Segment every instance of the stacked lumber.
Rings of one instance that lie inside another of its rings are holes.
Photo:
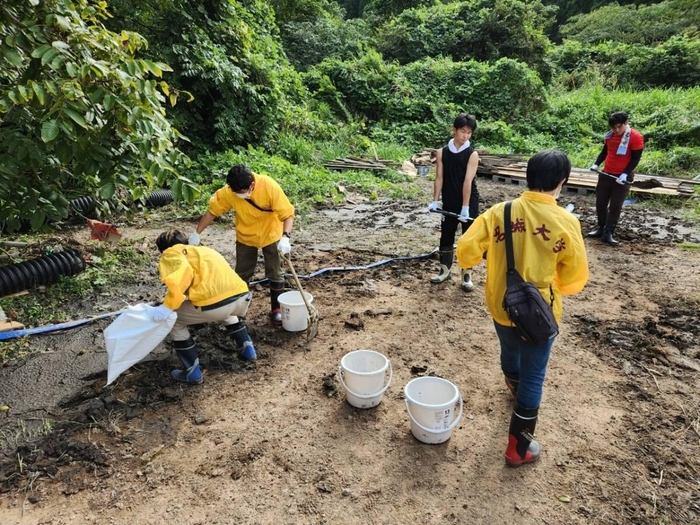
[[[383,171],[387,170],[389,166],[394,164],[394,161],[379,159],[372,159],[357,157],[347,157],[343,158],[339,158],[324,164],[325,167],[332,170],[362,170]]]
[[[430,165],[436,162],[436,157],[435,155],[436,149],[428,148],[424,148],[421,152],[414,154],[410,159],[414,166],[425,165]]]
[[[477,175],[493,178],[506,178],[514,182],[526,183],[526,163],[524,157],[515,155],[485,155],[480,155],[480,162]],[[642,186],[659,186],[657,187],[645,187],[631,186],[630,191],[634,193],[678,196],[693,196],[695,185],[700,185],[700,181],[642,174],[635,174],[635,182]],[[598,175],[586,169],[578,168],[572,168],[571,174],[567,183],[567,188],[579,188],[593,191],[597,185]]]

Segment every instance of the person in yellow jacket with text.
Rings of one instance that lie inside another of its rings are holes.
[[[227,176],[227,184],[216,192],[210,199],[208,211],[200,220],[195,232],[189,237],[189,245],[200,245],[200,235],[216,218],[233,209],[235,213],[236,243],[236,261],[235,270],[247,284],[254,274],[259,249],[262,249],[265,265],[265,274],[269,281],[271,304],[270,320],[276,326],[281,326],[282,322],[281,311],[278,299],[280,294],[284,291],[284,276],[281,257],[289,254],[291,250],[290,240],[294,221],[294,209],[279,184],[270,177],[254,173],[247,166],[239,164],[232,167]]]
[[[551,306],[557,322],[562,316],[562,296],[579,293],[588,281],[589,269],[580,224],[574,216],[557,205],[556,200],[570,173],[571,165],[567,156],[562,152],[551,150],[538,153],[528,161],[526,174],[528,190],[513,201],[511,225],[515,265],[524,280],[534,283]],[[458,241],[457,256],[461,268],[470,268],[478,264],[486,252],[487,276],[485,288],[486,302],[494,322],[501,349],[500,360],[506,383],[516,401],[511,418],[505,460],[508,465],[515,466],[536,461],[540,454],[540,446],[533,438],[541,400],[546,370],[554,338],[539,346],[528,343],[520,338],[502,305],[506,289],[506,273],[507,265],[505,247],[504,203],[498,203],[481,215]]]
[[[160,234],[155,243],[162,254],[159,264],[159,274],[168,291],[162,304],[150,310],[152,319],[158,321],[166,320],[173,311],[177,313],[177,319],[170,333],[178,356],[185,368],[172,371],[172,378],[182,383],[197,384],[203,382],[196,345],[188,329],[189,325],[211,322],[220,322],[224,324],[229,335],[235,342],[239,357],[246,360],[255,360],[256,352],[244,322],[240,318],[246,315],[252,296],[247,285],[230,266],[223,256],[211,248],[188,245],[188,240],[183,233],[177,230],[170,230]]]

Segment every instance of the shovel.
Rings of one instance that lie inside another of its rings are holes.
[[[291,257],[287,256],[282,256],[289,266],[298,290],[303,300],[309,314],[309,318],[306,331],[307,339],[309,341],[316,337],[318,331],[319,317],[318,312],[315,307],[308,302],[301,284],[293,266],[291,261]]]
[[[649,179],[631,182],[625,182],[624,185],[633,187],[641,189],[651,189],[661,187],[664,185],[658,180],[653,178],[649,178]],[[592,170],[600,175],[601,175],[617,180],[618,177],[597,169]]]

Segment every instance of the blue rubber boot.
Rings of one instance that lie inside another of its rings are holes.
[[[203,377],[199,364],[197,349],[192,337],[184,341],[174,341],[174,345],[178,356],[185,369],[177,369],[172,371],[171,375],[174,380],[182,383],[193,384],[198,384],[202,383]]]
[[[257,357],[256,351],[245,325],[241,320],[240,322],[227,326],[226,328],[229,335],[234,341],[236,345],[239,357],[244,360],[255,360]]]

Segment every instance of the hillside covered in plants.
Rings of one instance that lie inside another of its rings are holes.
[[[424,147],[438,147],[446,141],[453,116],[462,110],[477,116],[476,147],[498,153],[531,153],[554,146],[565,151],[579,167],[593,163],[611,111],[626,110],[648,143],[638,171],[687,178],[700,172],[700,7],[692,0],[619,2],[555,0],[341,0],[174,0],[93,2],[88,0],[8,0],[0,6],[0,220],[10,232],[28,220],[34,229],[68,216],[70,199],[90,196],[107,212],[142,202],[151,190],[168,186],[177,198],[192,203],[207,196],[206,185],[220,183],[220,171],[232,157],[294,181],[293,195],[300,204],[315,205],[344,198],[336,190],[337,175],[322,167],[324,161],[340,156],[369,154],[373,144],[383,157],[401,161]],[[353,181],[371,192],[388,191],[401,176],[380,179],[364,174]]]

